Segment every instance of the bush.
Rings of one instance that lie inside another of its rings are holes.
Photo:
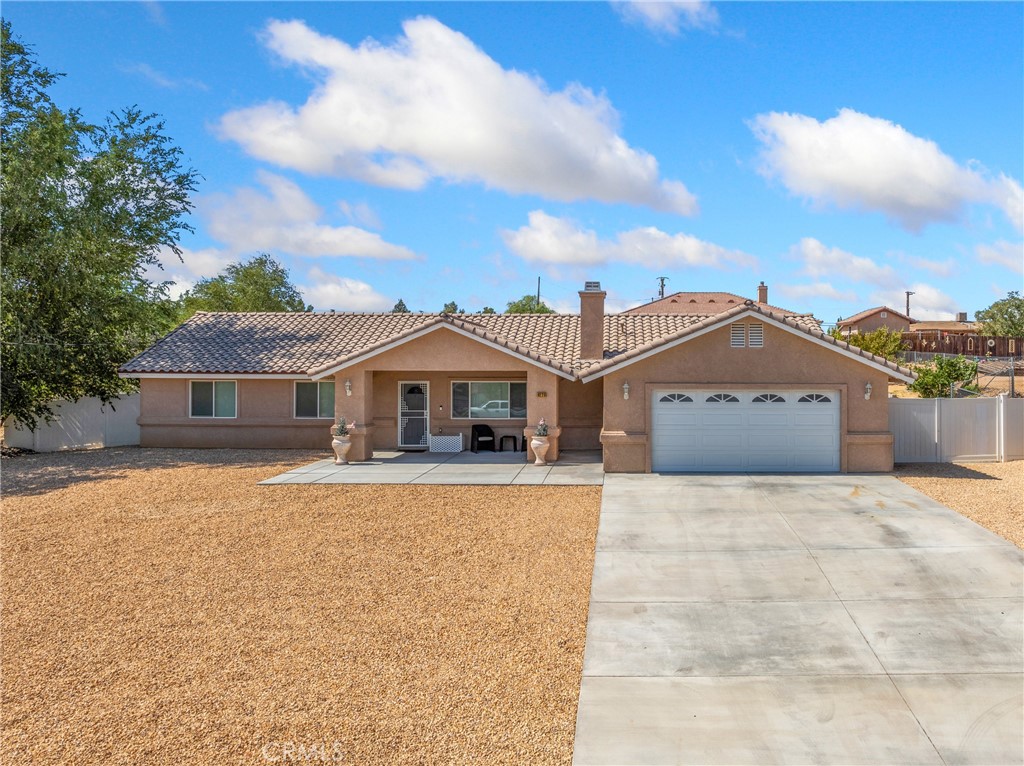
[[[954,357],[936,357],[932,363],[914,366],[914,370],[919,377],[907,387],[925,398],[937,398],[949,396],[950,385],[967,384],[974,380],[977,374],[977,363],[969,360],[962,356]],[[977,391],[977,386],[971,387],[963,386]]]

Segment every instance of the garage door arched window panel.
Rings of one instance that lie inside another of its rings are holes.
[[[660,397],[659,402],[664,403],[692,403],[693,401],[691,397],[684,394],[673,393]]]
[[[823,394],[812,393],[814,394],[807,394],[799,398],[799,403],[831,403],[831,398]]]
[[[740,400],[735,396],[731,394],[717,393],[710,396],[705,401],[709,403],[738,403]]]
[[[754,397],[752,401],[754,403],[785,403],[785,398],[777,394],[770,393],[768,394],[762,394]]]

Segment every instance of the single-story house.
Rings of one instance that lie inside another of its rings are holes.
[[[888,429],[888,378],[913,381],[913,372],[823,334],[813,316],[777,314],[749,300],[715,313],[604,313],[605,294],[598,283],[586,283],[578,315],[278,313],[199,313],[120,369],[123,376],[141,379],[141,445],[175,447],[329,447],[328,427],[336,416],[353,423],[350,460],[365,460],[376,450],[427,449],[432,435],[461,435],[468,446],[472,424],[483,423],[520,446],[543,417],[551,427],[550,460],[562,450],[600,449],[608,472],[702,471],[889,471],[893,462],[892,436]]]
[[[886,306],[882,306],[865,310],[837,322],[837,327],[847,336],[856,333],[866,334],[884,327],[893,331],[907,332],[915,320]]]

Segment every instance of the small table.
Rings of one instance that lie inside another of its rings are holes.
[[[518,449],[517,444],[517,437],[514,435],[503,435],[500,439],[499,451],[505,451],[505,446],[506,440],[511,440],[512,446],[511,451],[515,452]]]

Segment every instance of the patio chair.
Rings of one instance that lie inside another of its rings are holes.
[[[493,430],[490,426],[483,424],[473,424],[471,432],[471,451],[476,453],[481,449],[495,451],[495,436]]]

